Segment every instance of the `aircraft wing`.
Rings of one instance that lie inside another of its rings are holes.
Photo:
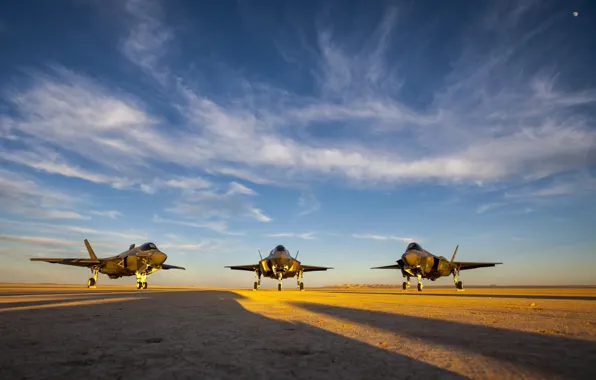
[[[224,268],[229,268],[233,270],[238,270],[249,271],[253,272],[257,269],[259,265],[257,264],[250,264],[252,265],[247,265],[231,266],[227,266]]]
[[[331,267],[309,266],[311,265],[300,265],[303,272],[323,271],[325,271],[329,269],[335,269]]]
[[[59,264],[75,266],[82,267],[91,267],[102,264],[100,260],[92,259],[68,258],[30,258],[31,261],[41,261],[55,264]]]
[[[401,269],[400,265],[398,264],[394,264],[392,265],[376,267],[372,267],[371,269]]]
[[[185,270],[185,268],[183,267],[177,266],[166,264],[162,264],[161,267],[161,269],[165,270],[174,269],[178,269]]]
[[[497,265],[503,263],[489,262],[455,262],[456,265],[459,270],[466,270],[479,268],[488,267],[493,267]]]

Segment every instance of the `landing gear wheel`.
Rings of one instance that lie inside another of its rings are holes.
[[[258,283],[256,282],[254,282],[253,287],[253,291],[256,291],[258,288]]]
[[[456,288],[460,290],[461,290],[465,289],[463,288],[463,284],[462,281],[458,281],[456,284]]]
[[[143,282],[142,285],[142,289],[147,289],[148,285],[148,284],[147,282]]]
[[[423,287],[422,283],[418,283],[417,287],[418,291],[422,291]]]
[[[303,291],[304,289],[304,283],[302,282],[300,282],[299,287],[300,291]]]
[[[89,278],[87,285],[88,289],[89,288],[95,287],[96,282],[94,278]]]
[[[405,290],[409,289],[410,286],[409,285],[407,282],[403,282],[402,285],[402,289]]]
[[[140,282],[137,282],[137,287],[135,288],[140,289],[141,289],[143,285],[142,282],[138,281]]]
[[[280,282],[278,285],[278,291],[281,291],[282,289],[282,285]]]

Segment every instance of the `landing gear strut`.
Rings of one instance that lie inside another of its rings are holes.
[[[405,290],[409,289],[410,287],[410,278],[408,275],[407,280],[407,281],[402,283],[402,289]]]
[[[255,291],[260,287],[261,279],[260,273],[257,271],[255,271],[255,278],[256,280],[253,285],[253,291]]]
[[[422,277],[419,273],[417,276],[418,282],[417,287],[418,291],[422,291],[423,287],[424,287],[422,283]]]
[[[454,272],[453,274],[454,278],[454,282],[455,286],[458,291],[463,291],[464,289],[462,281],[459,281],[458,279],[458,275]]]
[[[93,277],[91,278],[89,278],[87,285],[88,288],[94,288],[96,287],[96,283],[98,279],[99,270],[98,268],[94,268],[92,269],[93,273]]]
[[[278,291],[281,291],[282,289],[282,283],[283,275],[281,272],[278,276],[278,282],[279,280],[278,287]]]
[[[146,277],[147,277],[146,273],[136,273],[137,281],[137,289],[147,289],[148,285],[146,281]]]
[[[298,272],[297,275],[297,286],[301,292],[302,291],[304,290],[304,285],[302,281],[301,281],[303,277],[303,273],[302,272]]]

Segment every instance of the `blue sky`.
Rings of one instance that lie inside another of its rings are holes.
[[[99,256],[120,253],[132,243],[154,242],[169,255],[168,263],[187,266],[187,272],[155,273],[152,283],[221,286],[251,286],[252,274],[225,270],[224,265],[252,263],[277,244],[284,244],[306,264],[335,266],[335,271],[307,275],[306,285],[402,282],[398,272],[368,270],[371,266],[392,264],[414,239],[433,253],[449,256],[458,243],[460,261],[504,261],[504,266],[461,274],[466,284],[596,284],[595,188],[596,140],[596,56],[592,50],[596,34],[596,7],[588,1],[399,2],[157,1],[61,1],[3,2],[0,14],[0,232],[1,281],[84,283],[89,273],[81,269],[29,262],[28,257],[85,257],[82,240],[88,237]],[[103,275],[101,283],[129,283],[135,279],[109,280]]]

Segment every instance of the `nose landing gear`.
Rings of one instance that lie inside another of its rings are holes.
[[[146,273],[136,273],[137,281],[137,289],[147,289],[148,285],[146,281],[146,277],[147,277]]]

